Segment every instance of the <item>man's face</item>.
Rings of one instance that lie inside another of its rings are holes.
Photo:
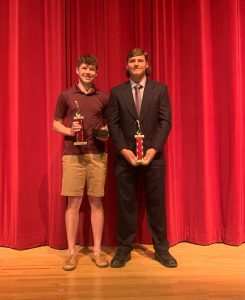
[[[86,84],[90,84],[93,83],[93,82],[97,76],[97,71],[95,66],[93,65],[88,65],[83,63],[77,68],[76,69],[76,73],[79,77],[79,79],[81,82],[82,83],[86,85]]]
[[[139,55],[141,56],[136,56],[129,58],[127,65],[127,68],[130,74],[130,77],[143,77],[145,74],[146,70],[148,67],[148,63],[147,63],[144,55]]]

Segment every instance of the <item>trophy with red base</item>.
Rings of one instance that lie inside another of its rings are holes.
[[[136,120],[138,129],[134,137],[135,137],[136,141],[136,158],[137,156],[136,164],[142,164],[144,163],[144,159],[143,142],[144,136],[141,132],[140,124],[139,120]]]
[[[87,145],[87,141],[85,141],[84,136],[84,116],[81,115],[81,112],[77,101],[75,101],[75,102],[77,109],[77,110],[75,114],[73,119],[78,122],[81,127],[80,131],[76,132],[76,142],[75,140],[74,145]]]

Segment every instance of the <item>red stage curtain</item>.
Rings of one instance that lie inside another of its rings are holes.
[[[125,56],[127,51],[135,47],[148,49],[152,70],[152,78],[168,84],[173,114],[173,127],[165,148],[167,163],[166,193],[169,241],[172,245],[182,241],[204,244],[219,242],[235,245],[245,242],[244,155],[245,133],[244,129],[245,93],[245,0],[91,0],[2,0],[0,8],[0,96],[0,198],[0,245],[19,249],[23,249],[47,244],[58,249],[66,247],[64,216],[66,199],[60,197],[62,137],[52,131],[53,113],[58,93],[76,81],[75,68],[76,59],[80,54],[91,53],[97,56],[100,62],[97,85],[108,93],[111,87],[125,80]],[[103,245],[116,245],[116,202],[115,181],[113,172],[114,156],[113,146],[109,143],[109,162],[105,199],[105,224]],[[77,242],[82,245],[92,243],[88,204],[86,198],[81,209],[81,220]],[[151,241],[146,225],[145,213],[140,204],[137,241],[147,243]],[[143,203],[143,191],[139,190],[139,203]]]

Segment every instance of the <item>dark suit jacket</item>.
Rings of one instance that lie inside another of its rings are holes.
[[[155,81],[147,79],[144,91],[139,119],[141,127],[141,131],[144,136],[144,151],[146,151],[150,148],[155,148],[161,151],[168,135],[171,129],[171,111],[168,93],[166,86]],[[124,147],[135,152],[135,140],[134,136],[137,130],[137,125],[136,120],[138,119],[131,87],[129,80],[128,82],[122,84],[111,89],[107,113],[107,120],[110,136],[118,154]]]

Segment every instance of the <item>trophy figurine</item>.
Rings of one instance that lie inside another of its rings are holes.
[[[136,120],[138,129],[134,137],[135,137],[136,141],[136,158],[137,156],[136,164],[142,164],[144,161],[144,157],[143,144],[143,140],[144,136],[141,132],[140,124],[139,120]]]
[[[76,113],[75,114],[73,119],[78,122],[81,126],[81,127],[80,131],[76,132],[76,142],[75,140],[74,145],[87,145],[87,141],[84,140],[84,116],[81,115],[80,109],[77,101],[75,101],[75,102],[77,109]]]

